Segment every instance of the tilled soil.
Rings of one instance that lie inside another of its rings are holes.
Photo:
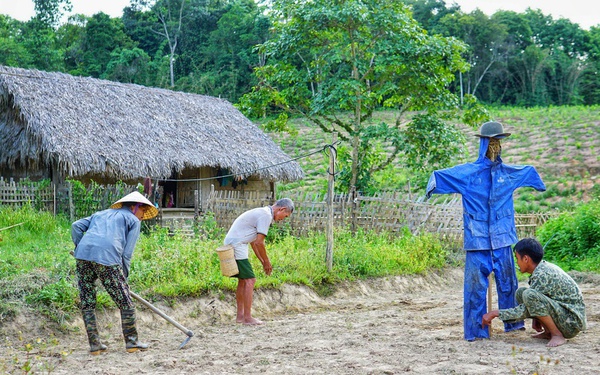
[[[462,315],[462,269],[451,269],[420,276],[401,276],[350,283],[339,286],[331,296],[323,297],[304,287],[288,285],[279,290],[257,291],[255,295],[255,316],[266,322],[261,326],[243,326],[235,323],[234,296],[230,294],[209,296],[178,303],[173,306],[157,302],[159,308],[196,334],[183,349],[177,349],[187,336],[181,331],[138,303],[138,328],[141,340],[152,345],[149,351],[126,354],[120,332],[118,311],[99,312],[100,335],[109,348],[108,353],[98,356],[90,356],[81,318],[71,323],[70,333],[55,333],[42,322],[30,316],[21,316],[9,327],[1,327],[5,348],[0,355],[0,371],[7,373],[27,373],[19,368],[29,360],[35,373],[70,374],[308,374],[557,374],[600,374],[600,338],[599,329],[600,287],[598,275],[574,274],[581,286],[587,306],[588,330],[560,347],[547,349],[545,340],[533,339],[530,321],[526,322],[527,331],[504,333],[500,321],[495,320],[491,339],[469,342],[463,340]],[[29,355],[25,350],[27,344],[31,345]]]

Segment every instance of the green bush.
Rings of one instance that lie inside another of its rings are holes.
[[[545,245],[545,259],[556,262],[568,269],[575,269],[581,271],[600,271],[600,221],[600,200],[595,199],[589,203],[579,205],[571,212],[565,212],[547,222],[538,229],[537,235],[542,244]]]

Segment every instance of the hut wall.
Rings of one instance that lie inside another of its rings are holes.
[[[28,179],[33,181],[37,181],[45,179],[49,179],[51,177],[49,172],[35,169],[27,168],[0,168],[0,176],[7,176],[16,179],[16,180],[21,179]]]

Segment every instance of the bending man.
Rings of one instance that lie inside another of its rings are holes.
[[[251,312],[253,296],[253,291],[256,280],[249,258],[248,244],[250,244],[255,254],[262,264],[265,274],[270,275],[272,271],[272,266],[267,254],[264,241],[272,221],[280,221],[292,214],[294,207],[292,200],[284,198],[277,201],[274,205],[257,208],[244,212],[234,221],[225,238],[224,244],[234,246],[234,255],[240,273],[235,275],[238,279],[238,284],[236,294],[237,311],[236,322],[248,325],[258,325],[264,322],[252,317]]]
[[[72,224],[72,239],[76,247],[74,253],[76,260],[76,268],[83,318],[90,346],[90,353],[96,355],[107,350],[106,346],[100,342],[96,321],[95,311],[96,303],[96,289],[95,282],[98,278],[114,302],[120,308],[122,328],[127,352],[133,352],[147,349],[148,345],[139,342],[136,327],[135,309],[129,291],[127,280],[129,273],[130,263],[140,232],[141,220],[151,219],[157,215],[158,211],[151,202],[138,192],[133,192],[114,203],[109,209],[98,212],[89,217],[78,220]]]

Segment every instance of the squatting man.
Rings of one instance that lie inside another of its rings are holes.
[[[582,294],[576,282],[558,266],[543,260],[544,250],[540,243],[532,238],[525,238],[518,242],[514,248],[518,266],[521,272],[532,274],[529,281],[530,288],[522,287],[517,290],[516,295],[518,306],[508,309],[493,310],[485,314],[482,319],[482,326],[490,326],[493,319],[498,317],[505,322],[517,321],[527,318],[533,318],[532,327],[538,332],[531,337],[548,340],[547,347],[555,347],[565,344],[569,338],[573,338],[580,332],[586,329],[586,318],[585,307]]]

